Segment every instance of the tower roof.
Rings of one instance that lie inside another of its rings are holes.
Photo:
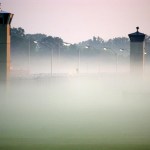
[[[3,14],[9,14],[11,13],[1,10],[0,9],[0,13]]]
[[[128,35],[130,39],[131,42],[143,42],[145,39],[145,34],[143,33],[141,33],[137,30],[139,30],[139,27],[136,27],[137,31],[133,33],[129,34]]]
[[[13,14],[2,10],[1,7],[1,2],[0,4],[0,25],[5,25],[9,24],[10,26],[13,16]]]

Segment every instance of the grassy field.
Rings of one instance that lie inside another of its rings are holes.
[[[30,144],[26,144],[22,143],[18,144],[19,143],[15,144],[12,144],[12,146],[9,142],[8,145],[2,146],[0,146],[1,149],[4,150],[21,150],[19,149],[26,150],[148,150],[150,149],[150,145],[142,145],[134,144],[136,145],[131,145],[125,144],[127,145],[120,144],[122,145],[118,144],[113,144],[115,145],[107,144],[102,144],[104,145],[96,144],[91,145],[93,144],[59,144],[55,145],[47,144],[34,144],[36,143]]]
[[[144,81],[140,82],[117,79],[87,78],[68,78],[66,79],[55,79],[47,80],[11,82],[7,88],[1,87],[0,92],[1,96],[0,103],[0,150],[150,150],[150,112],[149,87],[150,89],[149,81]]]

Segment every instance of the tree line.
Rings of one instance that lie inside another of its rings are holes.
[[[82,52],[83,55],[88,56],[93,56],[101,53],[102,54],[107,53],[103,51],[107,49],[108,49],[107,54],[112,55],[112,52],[118,53],[121,50],[125,51],[120,55],[123,55],[128,58],[129,54],[130,44],[129,38],[125,37],[116,37],[112,39],[105,41],[100,37],[99,36],[97,37],[93,36],[92,38],[85,41],[81,41],[80,43],[70,44],[65,41],[59,37],[52,37],[52,36],[39,33],[35,34],[26,34],[24,29],[20,27],[18,28],[12,28],[11,31],[11,51],[12,55],[25,55],[27,54],[29,49],[31,50],[32,55],[46,55],[51,52],[52,49],[55,55],[57,55],[60,51],[62,56],[63,55],[67,55],[65,56],[71,55],[75,55],[79,52],[78,51]],[[150,51],[150,36],[146,36],[146,49],[149,54]]]

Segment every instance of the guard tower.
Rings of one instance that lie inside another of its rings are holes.
[[[0,6],[0,81],[5,81],[3,82],[7,81],[8,77],[9,77],[10,67],[10,35],[11,37],[10,30],[11,27],[10,26],[13,16],[13,14],[6,12],[1,9],[1,3]]]
[[[143,75],[144,63],[144,58],[145,50],[144,52],[145,48],[144,50],[145,42],[145,34],[141,33],[137,30],[139,30],[139,27],[136,27],[137,31],[134,33],[132,33],[128,35],[130,39],[130,69],[131,75],[137,76],[141,76]]]

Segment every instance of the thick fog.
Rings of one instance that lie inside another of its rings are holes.
[[[150,91],[149,93],[150,85],[149,73],[148,69],[149,67],[148,62],[145,66],[145,71],[143,75],[139,76],[130,76],[129,60],[119,56],[116,63],[116,57],[102,56],[100,55],[95,57],[82,57],[73,56],[67,57],[64,56],[60,58],[54,56],[52,60],[47,56],[39,57],[32,57],[29,64],[26,58],[18,58],[12,61],[12,66],[10,74],[10,78],[6,81],[1,82],[0,91],[0,149],[22,149],[27,147],[33,149],[71,149],[94,149],[98,148],[111,149],[110,146],[117,148],[117,145],[121,149],[125,148],[130,149],[137,147],[149,147],[150,137]]]

